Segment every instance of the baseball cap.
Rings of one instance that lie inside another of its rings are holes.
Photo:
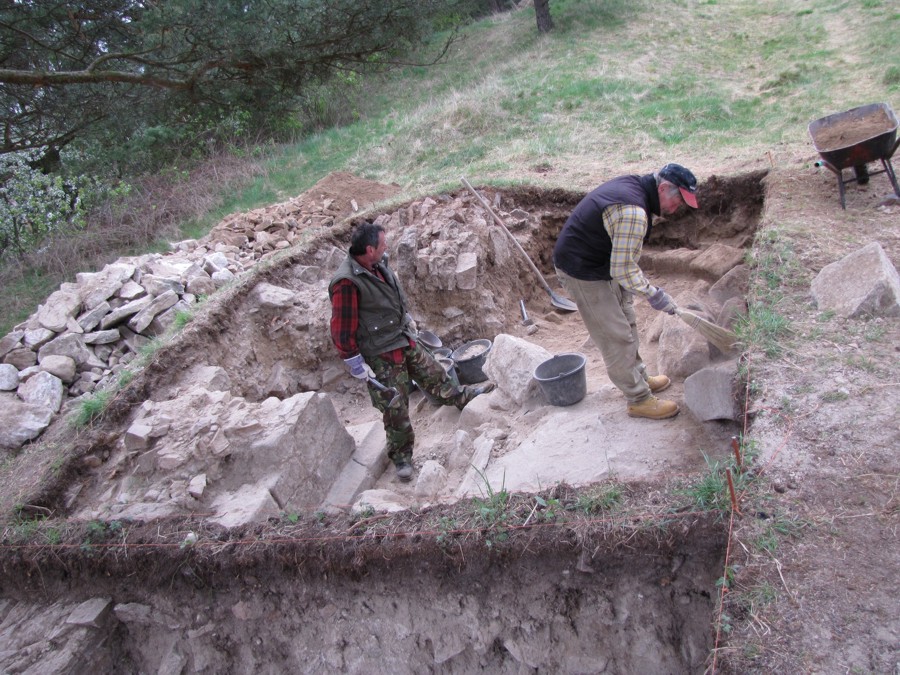
[[[678,187],[685,202],[692,208],[699,208],[696,197],[697,185],[697,180],[693,173],[685,167],[675,163],[669,163],[659,170],[658,175],[660,178],[668,181]]]

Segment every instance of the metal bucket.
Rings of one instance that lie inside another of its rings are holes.
[[[492,346],[491,339],[477,339],[464,344],[452,352],[451,356],[455,364],[459,375],[459,379],[462,384],[475,384],[487,380],[487,376],[482,370]]]
[[[548,360],[538,365],[534,372],[534,379],[538,381],[542,390],[550,404],[557,406],[570,406],[580,401],[586,396],[586,373],[585,368],[586,360],[585,356],[579,353],[564,353],[555,356]]]

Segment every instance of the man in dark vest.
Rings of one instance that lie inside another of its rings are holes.
[[[455,383],[430,351],[418,344],[406,297],[395,275],[388,265],[386,238],[383,226],[365,222],[354,230],[348,255],[335,274],[329,286],[329,294],[332,305],[331,334],[334,344],[353,377],[366,380],[372,403],[382,414],[387,440],[387,454],[396,467],[398,478],[404,482],[412,479],[414,434],[409,416],[408,402],[412,380],[441,404],[462,408],[475,397],[494,389],[494,384],[489,382],[474,386],[461,386]],[[400,393],[396,399],[371,383],[370,378]]]
[[[560,282],[573,298],[592,339],[600,350],[610,379],[624,394],[627,400],[627,414],[634,417],[665,419],[678,415],[679,407],[675,402],[659,399],[654,395],[670,386],[670,379],[664,375],[649,376],[638,352],[639,340],[632,298],[637,295],[647,300],[654,309],[672,314],[676,309],[671,297],[662,289],[650,285],[638,265],[643,242],[650,233],[653,215],[672,215],[685,204],[697,209],[695,176],[683,166],[671,162],[653,174],[621,176],[601,185],[583,198],[566,221],[554,249],[553,259]]]

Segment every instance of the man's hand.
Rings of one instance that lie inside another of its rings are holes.
[[[374,372],[365,362],[361,354],[357,354],[357,355],[348,359],[343,359],[348,368],[351,375],[355,378],[364,380],[368,378],[374,378]]]
[[[675,314],[676,306],[672,298],[661,288],[656,288],[654,293],[649,298],[649,303],[654,310],[663,311],[671,315]]]
[[[406,315],[407,323],[407,327],[413,336],[418,336],[418,330],[416,322],[413,319],[411,315],[408,312]]]

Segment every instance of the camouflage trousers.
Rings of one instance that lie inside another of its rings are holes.
[[[403,349],[403,361],[399,365],[378,356],[365,358],[375,374],[375,378],[383,385],[395,388],[399,393],[398,400],[390,407],[392,394],[380,391],[371,384],[367,385],[372,403],[382,414],[387,440],[387,454],[395,465],[411,461],[415,437],[409,414],[409,397],[414,379],[419,388],[427,392],[442,405],[451,405],[461,409],[474,397],[470,388],[457,384],[430,352],[417,343],[415,347]]]

